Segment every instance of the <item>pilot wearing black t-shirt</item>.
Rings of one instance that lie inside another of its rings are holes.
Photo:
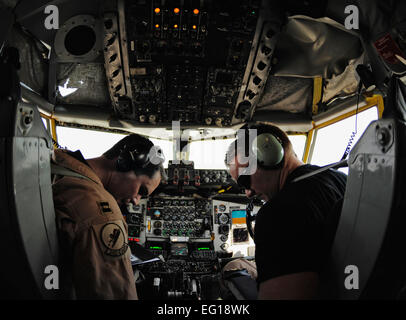
[[[338,215],[340,211],[332,209],[345,197],[346,174],[331,169],[296,182],[296,178],[320,168],[312,165],[305,165],[298,159],[286,134],[277,127],[269,125],[260,125],[250,128],[257,130],[255,139],[249,138],[254,133],[247,128],[239,130],[237,138],[230,146],[226,156],[226,161],[232,176],[245,190],[247,197],[258,197],[267,202],[259,211],[255,223],[255,240],[256,248],[255,257],[257,269],[258,299],[310,299],[317,298],[320,281],[320,273],[327,258],[334,236],[335,228],[327,228],[328,221],[339,221],[331,215]],[[256,161],[256,169],[251,167]]]

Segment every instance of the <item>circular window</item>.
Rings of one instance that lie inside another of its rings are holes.
[[[96,35],[93,29],[88,26],[82,25],[73,28],[68,32],[65,38],[64,44],[67,51],[71,54],[76,56],[80,56],[88,53],[94,46],[96,42]]]

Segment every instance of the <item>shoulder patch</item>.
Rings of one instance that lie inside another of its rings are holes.
[[[112,212],[111,208],[110,207],[109,202],[105,201],[97,201],[97,203],[100,209],[102,215],[111,214]]]
[[[119,257],[123,255],[127,252],[128,247],[128,243],[126,237],[126,235],[122,221],[117,221],[113,222],[109,222],[105,224],[101,227],[99,236],[102,244],[104,246],[103,251],[106,255],[114,257]]]

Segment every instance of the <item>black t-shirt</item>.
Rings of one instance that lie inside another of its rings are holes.
[[[309,165],[304,165],[295,169],[288,177],[282,190],[263,206],[258,213],[255,224],[256,261],[258,274],[257,280],[258,284],[269,279],[283,275],[307,271],[320,272],[328,254],[333,239],[336,229],[326,227],[328,221],[337,220],[333,215],[339,214],[341,210],[333,210],[335,205],[341,202],[345,194],[346,175],[338,171],[330,169],[326,171],[297,182],[290,182],[295,178],[318,169],[320,167]]]

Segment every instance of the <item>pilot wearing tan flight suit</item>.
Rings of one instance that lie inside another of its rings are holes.
[[[128,135],[100,157],[92,159],[85,160],[79,151],[55,150],[53,158],[53,170],[55,174],[53,188],[54,203],[60,244],[60,287],[65,298],[90,299],[137,299],[134,275],[130,261],[130,250],[128,244],[128,228],[119,207],[130,202],[137,204],[142,197],[150,194],[159,184],[164,172],[161,158],[151,162],[151,155],[148,151],[155,146],[148,140],[138,135]],[[159,149],[159,155],[164,157]]]

